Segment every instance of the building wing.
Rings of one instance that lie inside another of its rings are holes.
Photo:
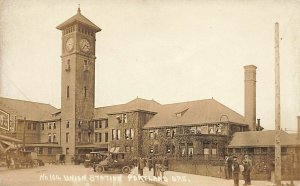
[[[49,120],[53,119],[53,114],[57,113],[60,111],[58,109],[54,107],[49,104],[40,103],[27,101],[14,99],[0,97],[0,109],[10,113],[13,113],[20,118],[22,117],[26,117],[26,120],[38,121]]]
[[[213,99],[206,99],[204,100],[192,101],[188,102],[178,103],[163,105],[159,110],[157,114],[146,124],[144,128],[155,128],[168,126],[185,125],[189,125],[209,123],[215,123],[220,122],[222,115],[227,117],[229,122],[232,122],[242,124],[246,124],[245,120],[243,116],[222,104],[217,101]],[[222,118],[222,122],[224,122],[224,118]]]
[[[275,145],[275,135],[276,131],[275,130],[272,130],[268,131],[256,131],[238,132],[234,133],[233,137],[228,147],[230,148],[234,148],[255,147],[271,147]],[[288,134],[287,132],[281,131],[281,145],[284,146],[291,146],[300,145],[300,140],[297,139],[297,134]]]

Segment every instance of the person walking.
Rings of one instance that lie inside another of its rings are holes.
[[[234,183],[234,186],[239,186],[239,176],[240,168],[239,164],[237,160],[237,156],[233,156],[232,170]]]

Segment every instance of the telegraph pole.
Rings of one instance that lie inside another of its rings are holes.
[[[281,145],[280,134],[281,130],[280,123],[280,69],[279,58],[280,60],[279,51],[279,24],[277,21],[275,24],[275,132],[276,130],[275,137],[275,182],[276,186],[281,186]]]
[[[26,128],[26,117],[24,117],[24,121],[23,132],[23,151],[25,151],[25,140],[26,136],[25,132]]]

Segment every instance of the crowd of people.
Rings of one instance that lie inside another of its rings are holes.
[[[226,155],[225,158],[225,178],[228,179],[233,179],[234,181],[234,186],[239,186],[239,177],[240,173],[242,173],[244,181],[244,185],[251,185],[251,178],[250,176],[252,168],[252,162],[248,155],[244,155],[244,159],[243,160],[239,162],[237,156],[230,156]]]

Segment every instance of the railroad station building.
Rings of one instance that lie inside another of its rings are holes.
[[[245,79],[245,112],[243,116],[214,99],[197,100],[163,105],[154,100],[149,100],[137,98],[123,104],[95,108],[95,68],[96,58],[95,54],[96,34],[102,30],[82,14],[79,8],[76,14],[58,26],[57,29],[61,31],[61,61],[56,63],[61,66],[61,108],[59,109],[47,104],[33,102],[8,98],[0,98],[0,134],[10,136],[22,140],[26,149],[38,152],[40,158],[47,162],[55,159],[55,154],[66,154],[66,162],[70,162],[71,158],[79,154],[86,154],[93,151],[121,151],[130,152],[133,157],[148,157],[152,156],[165,157],[176,160],[177,164],[172,164],[170,169],[199,174],[207,174],[203,172],[192,171],[194,162],[201,164],[221,165],[225,154],[229,152],[240,152],[234,148],[240,143],[237,139],[240,134],[248,135],[255,131],[262,135],[266,135],[257,130],[256,117],[256,66],[250,65],[244,67]],[[1,148],[5,149],[5,144],[1,144]],[[294,144],[299,149],[300,143]]]

